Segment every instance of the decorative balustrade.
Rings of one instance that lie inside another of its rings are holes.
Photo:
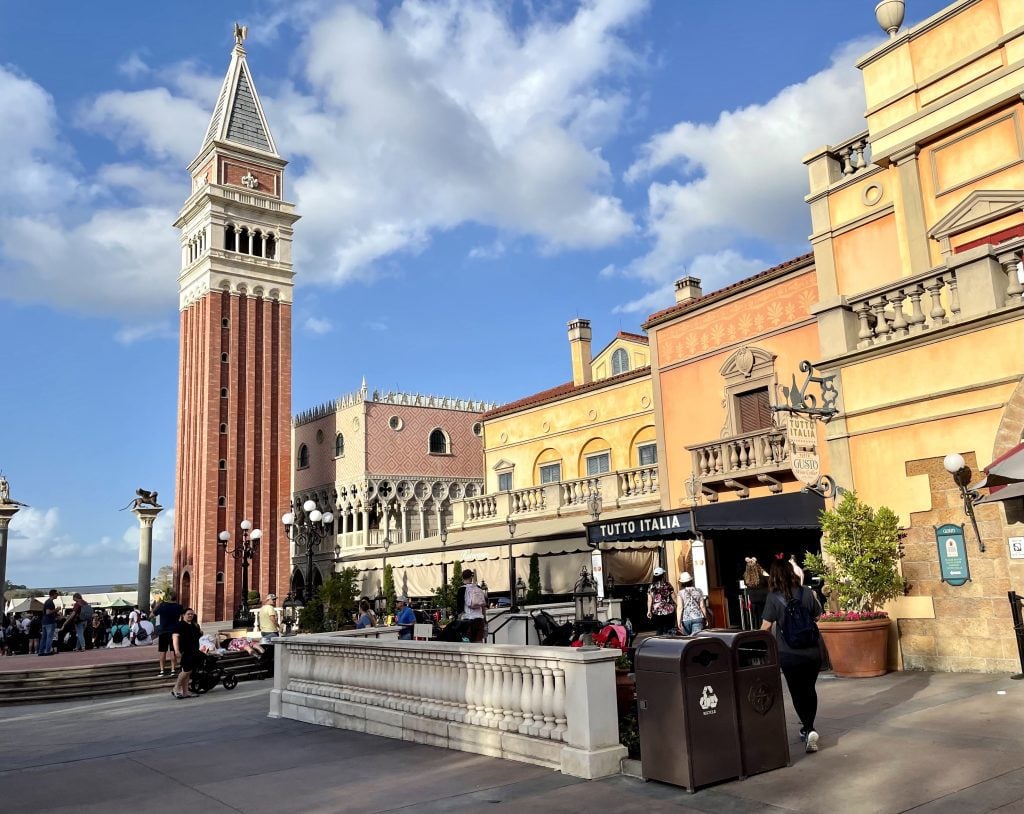
[[[850,308],[859,320],[858,348],[867,348],[907,336],[920,333],[958,320],[961,312],[957,276],[955,272],[946,270],[904,280],[888,288],[850,299]],[[906,309],[909,302],[909,314]]]
[[[1008,306],[1019,305],[1024,301],[1024,262],[1019,251],[1000,255],[999,260],[1000,265],[1007,277],[1007,286],[1004,305]]]
[[[524,489],[516,490],[509,493],[510,507],[510,514],[520,514],[545,511],[545,492],[543,487],[529,487]]]
[[[560,507],[576,507],[585,508],[587,499],[590,493],[601,488],[601,478],[597,476],[591,476],[585,478],[568,481],[562,481],[558,483],[559,489]]]
[[[617,472],[619,492],[623,497],[631,498],[655,495],[659,493],[658,478],[658,470],[655,464]]]
[[[497,506],[497,498],[493,495],[486,495],[478,497],[466,498],[460,502],[464,508],[466,521],[492,520],[498,517]]]
[[[867,131],[857,135],[829,151],[829,155],[837,164],[843,178],[853,176],[871,166],[869,135]]]
[[[776,427],[772,427],[733,437],[727,437],[690,447],[694,470],[703,482],[723,481],[727,479],[775,471],[788,468],[788,454],[785,431]]]
[[[618,742],[613,663],[620,651],[493,645],[371,640],[331,634],[298,636],[276,640],[274,689],[270,701],[270,715],[550,766],[573,776],[592,778],[618,773],[625,750]]]

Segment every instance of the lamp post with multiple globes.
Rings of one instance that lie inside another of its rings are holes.
[[[315,501],[310,499],[303,504],[301,518],[296,516],[296,510],[285,513],[281,518],[289,540],[295,543],[297,552],[303,548],[307,559],[306,582],[304,589],[304,603],[308,604],[313,599],[312,586],[313,564],[314,554],[320,543],[328,533],[332,526],[334,517],[331,512],[321,512]]]
[[[236,628],[251,628],[253,623],[253,617],[248,602],[249,585],[248,576],[250,563],[257,553],[262,533],[260,529],[252,527],[252,522],[247,519],[243,519],[240,524],[241,532],[241,540],[229,551],[228,546],[231,536],[229,532],[225,530],[220,532],[218,536],[220,546],[226,554],[237,560],[241,560],[242,568],[242,581],[241,602],[234,618],[233,623]]]

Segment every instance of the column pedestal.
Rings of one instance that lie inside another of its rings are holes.
[[[150,612],[150,588],[152,577],[152,547],[153,525],[157,517],[163,508],[159,506],[153,507],[137,507],[131,510],[138,519],[140,526],[140,535],[138,569],[137,605],[141,611]]]

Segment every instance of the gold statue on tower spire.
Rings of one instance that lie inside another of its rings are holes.
[[[242,46],[247,36],[248,27],[235,22],[234,27],[234,35],[237,46]]]

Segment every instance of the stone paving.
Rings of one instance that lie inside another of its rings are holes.
[[[454,812],[486,809],[537,812],[719,812],[727,814],[762,812],[817,812],[861,814],[900,812],[1024,812],[1024,684],[1001,676],[898,673],[876,679],[840,680],[824,676],[819,683],[821,751],[813,756],[800,752],[794,736],[792,767],[690,793],[674,787],[623,776],[587,782],[537,767],[350,732],[267,718],[269,682],[242,683],[234,692],[218,688],[200,699],[177,701],[165,694],[86,702],[12,707],[0,711],[0,811],[97,814],[181,811],[269,813],[294,812]]]

